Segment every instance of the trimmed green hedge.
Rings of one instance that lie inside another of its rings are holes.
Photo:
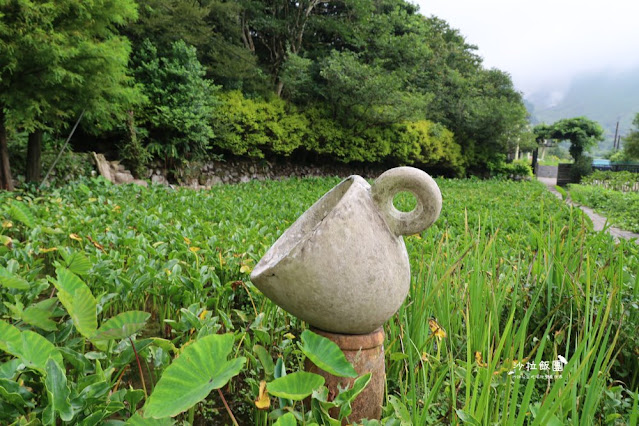
[[[222,104],[217,109],[214,126],[216,136],[211,143],[212,147],[237,155],[244,155],[255,158],[263,158],[266,154],[290,155],[299,148],[343,162],[357,162],[407,164],[433,166],[459,176],[465,171],[461,147],[455,142],[452,132],[441,125],[428,121],[404,122],[390,126],[359,129],[348,128],[341,125],[318,106],[301,111],[292,105],[279,98],[265,99],[247,99],[238,90],[221,95]]]

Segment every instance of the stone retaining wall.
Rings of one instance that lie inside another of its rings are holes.
[[[245,182],[252,180],[277,180],[291,177],[332,176],[345,177],[355,174],[368,178],[374,178],[378,176],[390,167],[378,166],[367,166],[348,164],[313,165],[309,164],[298,164],[260,160],[231,159],[226,161],[213,161],[202,164],[192,165],[185,169],[178,178],[180,185],[198,189],[208,188],[215,185]],[[168,184],[167,173],[159,167],[150,168],[147,178],[153,183],[160,184]]]
[[[558,171],[558,167],[556,166],[545,166],[537,165],[537,168],[536,173],[537,177],[556,178],[557,176]]]

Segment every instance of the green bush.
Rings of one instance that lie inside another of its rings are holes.
[[[575,183],[580,183],[583,178],[589,175],[593,172],[592,165],[592,158],[585,155],[580,155],[575,161],[572,166],[570,170],[571,181]]]
[[[523,159],[521,160],[515,160],[510,163],[507,163],[502,161],[489,165],[491,176],[517,180],[528,179],[533,176],[532,168],[528,161]]]
[[[412,164],[436,167],[458,176],[464,174],[464,157],[451,132],[441,125],[424,120],[403,123],[387,126],[373,126],[360,130],[344,126],[319,106],[310,107],[304,112],[298,111],[296,107],[279,98],[263,99],[247,99],[238,90],[221,95],[222,104],[216,112],[214,131],[216,135],[212,142],[213,147],[233,154],[259,158],[272,154],[287,156],[300,149],[346,163],[353,162]]]
[[[296,111],[295,107],[278,98],[273,98],[268,100],[245,98],[240,91],[232,91],[221,96],[222,103],[216,112],[216,119],[213,127],[216,135],[212,142],[213,147],[222,149],[236,155],[245,155],[255,158],[262,158],[267,153],[273,153],[283,155],[289,155],[297,148],[304,145],[305,139],[310,133],[308,119]]]
[[[195,48],[186,44],[182,40],[174,42],[166,52],[160,50],[147,39],[135,54],[132,61],[134,74],[137,80],[143,87],[143,92],[149,101],[136,116],[140,126],[148,130],[148,151],[163,160],[168,167],[179,167],[185,162],[200,159],[206,154],[210,140],[214,135],[210,123],[217,101],[216,96],[217,88],[211,81],[204,78],[205,68],[197,59]]]

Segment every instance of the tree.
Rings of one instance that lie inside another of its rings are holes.
[[[138,16],[133,0],[116,0],[108,2],[87,2],[79,0],[58,0],[49,2],[32,0],[9,0],[0,3],[0,50],[7,53],[0,63],[0,151],[1,163],[0,183],[4,189],[12,189],[7,147],[7,129],[23,129],[32,134],[29,139],[29,178],[37,180],[39,173],[39,157],[42,131],[55,131],[62,128],[83,109],[90,129],[99,130],[112,127],[139,97],[127,72],[129,42],[117,34],[117,28]]]
[[[577,118],[562,119],[549,126],[545,125],[540,125],[536,127],[536,134],[540,137],[547,139],[554,139],[558,141],[570,141],[571,145],[569,151],[575,162],[582,156],[584,151],[595,145],[599,141],[603,140],[603,129],[597,122],[590,120],[585,117],[575,117]]]
[[[626,157],[639,160],[639,113],[637,113],[633,121],[635,128],[623,139],[624,143],[624,147],[623,152]]]
[[[147,128],[150,141],[149,150],[164,160],[167,167],[173,167],[185,161],[201,158],[206,152],[213,134],[211,123],[216,102],[215,94],[218,88],[211,81],[204,78],[205,70],[196,57],[196,49],[182,41],[173,42],[170,50],[164,57],[153,44],[147,39],[133,58],[134,73],[138,82],[143,85],[143,92],[149,99],[138,115],[139,123]]]

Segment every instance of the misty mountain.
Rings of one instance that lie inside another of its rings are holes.
[[[619,121],[619,132],[622,136],[628,133],[632,127],[632,120],[639,111],[639,67],[630,71],[618,72],[603,72],[583,74],[576,76],[566,89],[548,88],[526,96],[525,104],[530,111],[532,124],[545,123],[550,124],[560,119],[580,116],[584,116],[599,123],[605,129],[605,140],[598,146],[601,151],[611,150],[617,121]]]

